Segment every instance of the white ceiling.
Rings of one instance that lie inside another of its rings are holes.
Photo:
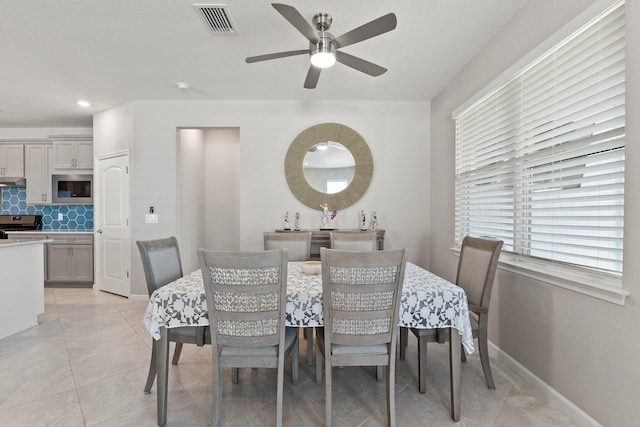
[[[245,63],[245,57],[308,48],[308,41],[265,0],[230,0],[213,2],[178,0],[19,0],[0,0],[0,127],[91,127],[93,114],[133,100],[430,100],[513,16],[527,0],[441,0],[351,1],[339,0],[322,1],[284,0],[310,21],[317,11],[327,12],[333,16],[332,33],[337,36],[389,12],[396,13],[398,24],[394,31],[344,48],[346,52],[387,68],[388,72],[379,77],[371,77],[340,64],[322,72],[316,89],[303,89],[303,83],[309,66],[308,57],[303,55],[250,64]],[[204,24],[192,4],[226,4],[238,34],[212,34]],[[93,105],[83,110],[75,104],[78,99],[85,99]],[[179,81],[190,83],[187,92],[177,87]]]

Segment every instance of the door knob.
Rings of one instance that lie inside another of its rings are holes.
[[[102,230],[100,229],[96,230],[97,233],[102,234]]]

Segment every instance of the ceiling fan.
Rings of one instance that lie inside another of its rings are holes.
[[[396,28],[397,22],[395,14],[389,13],[337,37],[327,31],[332,23],[332,16],[326,13],[317,13],[313,19],[315,30],[294,7],[285,4],[273,3],[272,6],[301,33],[309,40],[309,49],[280,52],[250,57],[246,58],[246,62],[250,63],[304,54],[309,54],[311,62],[304,84],[304,88],[311,89],[316,87],[322,68],[327,68],[333,65],[336,61],[369,75],[378,76],[386,72],[386,68],[338,50],[339,49],[357,43],[390,31]]]

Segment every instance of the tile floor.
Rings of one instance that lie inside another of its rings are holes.
[[[141,320],[146,301],[135,301],[85,288],[46,288],[46,312],[39,317],[39,325],[0,341],[0,426],[156,426],[156,386],[148,396],[143,394],[150,354],[151,338]],[[406,361],[398,361],[396,384],[397,425],[401,427],[427,426],[574,426],[567,416],[551,408],[535,390],[497,360],[491,361],[497,389],[487,390],[477,354],[471,355],[462,368],[462,418],[458,424],[449,418],[449,397],[447,345],[430,344],[428,365],[429,381],[426,395],[417,392],[417,360],[415,339],[411,336]],[[210,348],[185,345],[179,365],[171,366],[167,426],[205,426],[211,424],[211,383]],[[375,382],[375,369],[348,367],[334,370],[334,386],[333,425],[338,427],[385,426],[385,382]],[[225,372],[222,423],[226,425],[240,427],[274,425],[275,373],[270,369],[240,369],[240,384],[232,385],[229,372]],[[324,385],[315,384],[313,369],[306,364],[306,352],[303,344],[300,356],[300,384],[292,387],[289,376],[285,376],[284,426],[324,426]]]

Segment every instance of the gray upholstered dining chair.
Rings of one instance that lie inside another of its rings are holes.
[[[395,369],[397,329],[403,280],[407,257],[406,249],[387,251],[344,251],[321,248],[324,326],[317,329],[316,382],[321,383],[323,366],[320,362],[324,357],[326,401],[326,413],[325,426],[331,426],[332,402],[332,366],[386,366],[387,418],[389,426],[395,426]]]
[[[464,289],[468,300],[473,337],[478,339],[478,345],[480,358],[488,389],[496,389],[491,370],[488,352],[488,314],[495,274],[503,241],[483,239],[466,236],[463,240],[457,269],[456,284]],[[412,333],[418,338],[419,382],[419,391],[423,394],[426,390],[426,374],[427,342],[442,342],[447,334],[444,330],[411,328]],[[400,347],[400,358],[404,359],[408,336],[406,328],[401,328]],[[461,353],[464,361],[466,356],[463,349]]]
[[[312,233],[309,231],[289,231],[285,232],[263,232],[264,244],[264,249],[269,250],[286,248],[288,252],[289,261],[308,261],[311,257],[311,243]],[[312,366],[313,362],[313,327],[304,328],[304,335],[307,342],[307,356],[308,366]]]
[[[157,289],[183,276],[182,264],[177,239],[171,235],[171,237],[154,240],[136,241],[141,257],[147,285],[149,297]],[[172,362],[173,366],[178,363],[181,353],[183,343],[189,343],[201,346],[211,343],[209,328],[204,326],[187,326],[169,329],[169,340],[176,343]],[[152,352],[149,370],[144,392],[149,393],[156,376],[156,341],[152,338]]]
[[[312,233],[309,231],[289,231],[285,232],[263,232],[264,242],[264,249],[267,250],[282,249],[286,248],[288,251],[288,255],[289,261],[306,261],[310,259],[311,241]]]
[[[221,403],[224,367],[254,367],[277,368],[276,417],[276,426],[282,426],[284,363],[289,354],[293,354],[292,375],[294,385],[298,380],[298,329],[285,327],[287,275],[287,250],[283,249],[258,252],[242,252],[210,251],[199,248],[198,252],[204,285],[212,338],[213,390],[213,409],[212,426],[219,426],[221,419]]]
[[[330,245],[331,249],[358,251],[374,251],[378,249],[377,236],[377,231],[332,231],[330,234]]]

